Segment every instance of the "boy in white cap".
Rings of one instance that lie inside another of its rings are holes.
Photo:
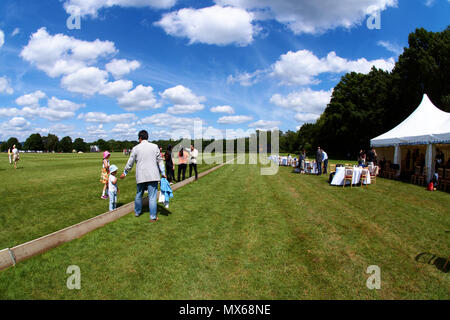
[[[118,168],[116,165],[111,165],[109,169],[110,172],[109,177],[108,187],[109,203],[109,210],[111,211],[115,209],[116,209],[117,203],[117,194],[119,191],[117,184],[117,180],[118,180],[116,176]]]

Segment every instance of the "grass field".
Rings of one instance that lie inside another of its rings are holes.
[[[109,202],[100,198],[103,186],[100,182],[100,175],[102,163],[101,154],[22,154],[16,171],[8,162],[7,155],[3,153],[0,165],[0,181],[4,181],[0,190],[0,249],[14,246],[75,224],[108,211]],[[118,198],[119,206],[133,201],[136,193],[135,166],[125,180],[119,180],[120,194]],[[129,157],[120,153],[113,153],[111,157],[111,164],[117,164],[121,173]],[[199,172],[215,166],[205,164],[198,167]],[[189,176],[189,167],[186,175]]]
[[[448,269],[443,269],[444,258],[450,255],[450,194],[441,192],[427,192],[424,188],[392,180],[378,179],[377,184],[364,188],[342,188],[329,186],[325,177],[293,174],[291,168],[280,168],[278,175],[261,177],[258,165],[227,165],[195,183],[177,190],[169,211],[155,224],[149,224],[147,217],[136,218],[131,214],[85,236],[21,263],[0,273],[0,298],[7,299],[450,299],[450,281]],[[81,270],[81,290],[68,290],[66,268],[71,265],[78,265]],[[381,290],[368,290],[366,268],[371,265],[378,265],[381,270]],[[76,201],[96,206],[99,186],[94,182],[90,198],[85,200],[79,195]],[[61,225],[66,215],[75,219],[67,204],[66,211],[59,211]],[[58,202],[58,199],[45,199],[52,194],[42,194],[38,201]],[[130,200],[135,190],[130,178]],[[16,207],[15,215],[20,216],[21,211]],[[94,177],[100,170],[92,168]],[[30,216],[39,214],[28,209]],[[17,231],[26,227],[16,224]],[[60,181],[60,187],[71,188]]]

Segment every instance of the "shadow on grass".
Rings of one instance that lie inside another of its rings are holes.
[[[162,205],[161,206],[158,202],[157,209],[157,214],[159,215],[168,216],[172,214],[172,212],[171,212]],[[148,205],[144,205],[142,209],[143,214],[144,212],[148,214],[149,212],[149,207]]]
[[[426,264],[433,265],[440,271],[446,273],[448,273],[450,269],[450,257],[447,259],[440,257],[437,256],[433,254],[424,252],[425,253],[421,253],[414,258],[417,262]]]

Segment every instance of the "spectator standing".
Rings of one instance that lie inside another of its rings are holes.
[[[188,154],[184,149],[182,146],[181,148],[178,155],[178,177],[177,182],[181,181],[185,179],[186,167],[187,169]],[[180,180],[180,177],[182,173],[182,180]]]
[[[316,159],[317,171],[318,169],[317,175],[321,175],[322,173],[322,163],[323,155],[322,151],[320,147],[319,146],[316,155]]]
[[[194,169],[195,173],[195,180],[198,180],[197,161],[198,154],[198,150],[196,149],[195,149],[194,145],[191,145],[189,159],[190,178],[192,175],[192,169]]]
[[[172,145],[169,145],[167,149],[164,157],[166,169],[167,177],[168,182],[170,183],[174,180],[175,180],[174,172],[175,166],[173,162],[172,155]]]
[[[158,185],[161,177],[166,178],[163,160],[158,145],[148,142],[148,131],[143,130],[138,133],[139,140],[139,144],[132,149],[131,154],[123,173],[120,178],[123,180],[136,162],[136,175],[137,191],[135,199],[135,216],[137,217],[142,214],[142,197],[146,189],[148,191],[150,215],[150,222],[154,222],[158,221],[157,212],[157,195]]]
[[[328,162],[328,157],[327,153],[323,150],[322,149],[323,159],[322,157],[323,165],[323,174],[327,174]]]
[[[9,163],[12,164],[12,152],[11,148],[8,148],[8,153]]]
[[[358,160],[358,164],[361,165],[365,165],[366,160],[366,156],[365,152],[361,149],[359,153]]]
[[[16,145],[13,145],[12,153],[14,165],[14,168],[17,169],[17,163],[20,159],[19,152],[17,148],[16,149]]]

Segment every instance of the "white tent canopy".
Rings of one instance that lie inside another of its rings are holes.
[[[432,103],[426,94],[424,94],[421,104],[410,116],[397,126],[391,130],[371,140],[371,145],[375,147],[384,147],[395,146],[394,164],[400,164],[401,160],[400,145],[427,145],[426,163],[428,180],[430,180],[434,169],[433,159],[435,155],[435,144],[446,144],[450,143],[450,114],[439,109]]]
[[[406,119],[396,127],[382,135],[371,140],[372,147],[383,147],[401,145],[409,145],[420,144],[424,145],[429,144],[444,143],[450,143],[450,114],[439,109],[432,103],[426,94],[424,94],[422,102],[416,110]]]

